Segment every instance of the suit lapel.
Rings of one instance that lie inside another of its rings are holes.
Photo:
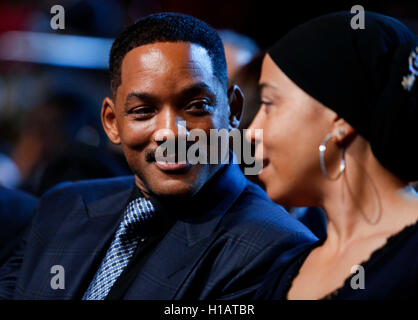
[[[97,270],[119,224],[123,211],[126,205],[133,187],[130,187],[111,196],[94,201],[85,203],[84,213],[69,217],[65,223],[65,230],[62,231],[62,235],[67,239],[64,253],[61,257],[62,261],[57,264],[61,264],[72,274],[66,274],[66,278],[69,279],[65,294],[75,298],[81,298]],[[68,242],[68,237],[74,238],[74,241]],[[71,234],[65,235],[67,229]]]

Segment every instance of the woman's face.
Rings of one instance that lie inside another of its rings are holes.
[[[263,129],[263,142],[256,145],[256,157],[264,162],[264,168],[259,174],[259,178],[265,183],[267,193],[272,200],[285,205],[301,206],[310,205],[316,205],[319,194],[319,184],[324,178],[321,173],[318,148],[325,136],[334,129],[333,125],[337,118],[336,113],[325,107],[306,93],[290,80],[279,68],[267,54],[263,62],[261,75],[259,80],[261,99],[261,107],[250,127],[254,129]],[[329,143],[328,153],[339,153],[335,143]]]

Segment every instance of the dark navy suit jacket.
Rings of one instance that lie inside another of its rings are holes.
[[[260,188],[247,180],[236,165],[227,165],[201,190],[210,196],[210,201],[204,202],[194,215],[179,218],[151,252],[124,296],[124,299],[223,299],[251,298],[259,286],[270,267],[278,257],[285,263],[317,240],[309,230],[279,206],[271,202]],[[0,298],[11,299],[81,299],[100,263],[113,237],[133,188],[134,177],[122,177],[73,183],[47,193],[40,201],[31,228],[22,244],[22,250],[15,255],[0,272]],[[55,265],[61,265],[65,271],[65,289],[53,289],[51,285],[51,268]]]

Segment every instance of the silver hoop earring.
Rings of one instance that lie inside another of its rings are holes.
[[[328,142],[333,136],[330,132],[325,138],[319,147],[320,157],[320,163],[322,174],[327,178],[331,180],[336,180],[341,176],[345,169],[345,149],[341,148],[342,157],[337,176],[333,177],[329,176],[329,175],[326,168],[325,161],[325,153],[327,148],[326,146]]]

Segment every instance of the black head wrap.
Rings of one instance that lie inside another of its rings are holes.
[[[273,46],[268,53],[281,70],[295,83],[308,94],[335,112],[353,126],[360,135],[370,142],[373,153],[381,164],[404,181],[418,181],[418,159],[416,152],[418,141],[418,79],[408,87],[407,79],[418,72],[418,44],[416,36],[404,25],[396,19],[376,13],[365,12],[365,29],[352,29],[350,22],[354,15],[347,12],[338,12],[314,19],[294,29]],[[409,68],[412,59],[412,69]]]

